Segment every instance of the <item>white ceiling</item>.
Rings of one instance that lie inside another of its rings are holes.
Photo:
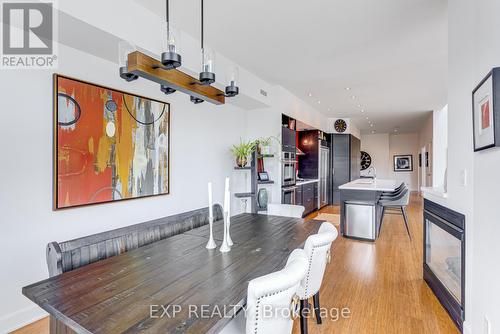
[[[206,0],[205,5],[205,40],[210,46],[271,83],[282,85],[329,117],[351,117],[363,133],[375,129],[378,133],[392,131],[396,126],[401,133],[420,129],[429,111],[443,107],[447,100],[447,0],[312,0],[306,1],[286,0]],[[200,0],[170,0],[171,19],[178,27],[194,36],[200,36]],[[164,17],[165,0],[137,0],[135,1]],[[375,126],[371,127],[365,117],[369,117]]]

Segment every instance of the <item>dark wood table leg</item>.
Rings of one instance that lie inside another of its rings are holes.
[[[58,320],[54,317],[50,315],[50,334],[76,334],[76,332],[71,329],[71,328],[67,326],[62,322]]]

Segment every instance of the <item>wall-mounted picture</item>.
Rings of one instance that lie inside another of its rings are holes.
[[[413,171],[413,159],[412,155],[395,155],[394,158],[394,171],[397,172],[409,172]]]
[[[259,172],[258,175],[259,180],[262,181],[269,181],[269,176],[267,172]]]
[[[495,68],[489,73],[473,91],[473,123],[474,145],[474,151],[478,151],[497,146],[500,146],[500,87],[499,82],[500,68]]]
[[[170,104],[59,75],[54,75],[54,208],[58,209],[165,194],[169,193]]]

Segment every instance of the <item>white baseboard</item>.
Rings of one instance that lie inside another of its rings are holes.
[[[4,316],[0,317],[0,333],[8,333],[15,330],[48,316],[46,312],[37,306],[33,305],[17,311]]]

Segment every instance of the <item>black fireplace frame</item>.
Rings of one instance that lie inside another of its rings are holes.
[[[463,331],[463,323],[465,319],[465,247],[465,215],[458,213],[424,198],[423,243],[423,273],[424,279],[448,313],[461,332]],[[430,220],[435,224],[461,241],[461,304],[456,300],[433,272],[426,262],[427,255],[426,244],[427,226],[426,219]]]

